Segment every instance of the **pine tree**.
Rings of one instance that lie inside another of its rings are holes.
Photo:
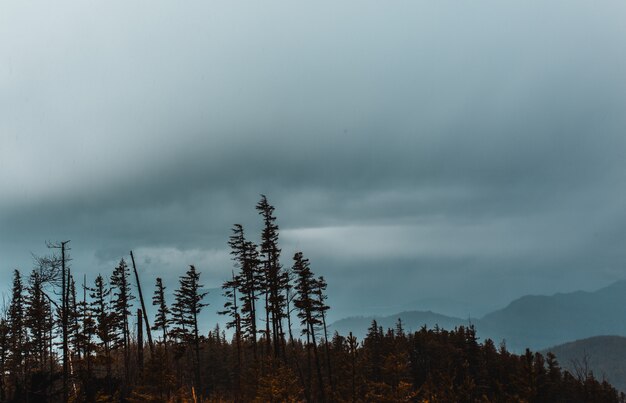
[[[241,307],[241,312],[240,325],[242,336],[251,341],[255,361],[257,357],[257,325],[256,314],[258,295],[264,289],[263,282],[263,273],[260,268],[257,247],[254,243],[245,239],[243,227],[239,224],[235,224],[232,230],[233,233],[229,240],[232,258],[235,263],[235,267],[239,268],[239,272],[236,277],[237,279],[237,286],[240,293]]]
[[[6,401],[6,375],[8,372],[8,360],[10,352],[10,327],[8,319],[4,315],[0,319],[0,401]]]
[[[26,297],[26,314],[24,320],[24,324],[29,331],[30,336],[27,345],[26,349],[35,360],[40,371],[44,371],[47,359],[47,349],[50,330],[50,323],[48,318],[51,314],[51,310],[50,303],[46,297],[43,288],[42,278],[39,272],[33,271],[29,278],[28,293]]]
[[[200,273],[196,271],[195,266],[191,265],[189,269],[184,276],[180,276],[179,287],[175,292],[175,297],[176,301],[175,306],[177,315],[175,318],[178,330],[187,344],[193,346],[194,352],[194,363],[193,363],[195,379],[195,384],[198,390],[201,390],[200,373],[200,340],[198,326],[198,315],[204,307],[209,305],[201,302],[208,293],[200,291],[204,286],[199,283]]]
[[[86,284],[86,275],[83,280],[82,289],[83,299],[78,302],[76,311],[80,324],[80,329],[77,336],[78,340],[77,344],[82,348],[82,355],[85,365],[87,378],[91,377],[92,354],[97,347],[93,339],[96,334],[96,323],[93,312],[87,300],[87,292],[88,288]]]
[[[319,396],[320,400],[325,401],[324,383],[322,378],[321,367],[317,347],[316,336],[317,328],[322,324],[321,317],[323,309],[317,297],[317,293],[320,286],[311,271],[308,259],[304,258],[302,252],[298,252],[293,256],[294,264],[292,269],[296,277],[296,283],[295,288],[297,295],[294,301],[295,306],[299,311],[297,315],[301,319],[302,330],[302,334],[307,336],[307,340],[311,340],[310,346],[313,350],[318,381]]]
[[[156,288],[152,299],[153,305],[157,307],[157,312],[154,324],[152,330],[162,330],[162,341],[165,352],[165,356],[167,359],[167,346],[168,328],[170,321],[169,316],[170,312],[165,299],[165,286],[163,286],[162,280],[160,277],[156,279]]]
[[[68,318],[68,336],[70,349],[71,353],[70,356],[75,355],[80,359],[82,352],[81,337],[80,314],[78,307],[77,295],[76,290],[76,286],[74,278],[70,274],[69,279],[67,312]]]
[[[111,350],[114,339],[113,335],[115,318],[114,314],[111,310],[110,302],[109,301],[111,293],[110,287],[106,285],[102,276],[98,275],[95,281],[95,287],[91,289],[90,298],[93,300],[91,304],[93,315],[96,321],[96,334],[100,340],[99,347],[103,350],[106,363],[107,380],[110,381],[112,373]]]
[[[15,270],[13,279],[12,296],[8,314],[10,355],[9,356],[9,372],[11,375],[13,385],[18,385],[23,384],[25,375],[24,370],[24,349],[27,335],[24,323],[25,306],[24,295],[24,288],[19,270]],[[15,393],[21,393],[17,389]]]
[[[231,276],[231,280],[224,282],[222,286],[223,292],[223,296],[225,297],[224,310],[218,312],[217,314],[229,316],[230,320],[226,324],[228,329],[235,328],[235,333],[234,337],[237,354],[236,379],[237,383],[236,387],[239,391],[240,385],[241,369],[242,363],[241,338],[241,320],[238,301],[237,292],[238,288],[240,288],[240,280],[232,271]]]
[[[279,261],[281,251],[278,245],[278,227],[274,214],[274,207],[269,204],[265,195],[261,195],[261,199],[257,205],[256,208],[263,219],[264,226],[261,238],[261,259],[264,270],[265,278],[266,321],[271,322],[271,335],[269,334],[270,328],[266,329],[267,336],[269,344],[270,336],[273,344],[274,357],[278,357],[283,344],[284,334],[282,327],[282,321],[285,316],[286,302],[284,290],[287,284],[288,279]]]
[[[315,293],[317,300],[317,310],[321,319],[323,331],[325,352],[328,375],[331,391],[334,391],[334,385],[328,338],[328,333],[326,319],[326,311],[331,308],[325,303],[327,296],[325,293],[327,286],[327,284],[323,276],[320,276],[315,283]]]
[[[115,268],[110,281],[113,291],[113,310],[115,319],[114,323],[116,338],[115,348],[123,348],[124,356],[125,379],[127,383],[129,379],[130,359],[130,341],[129,316],[131,313],[131,301],[136,298],[131,294],[129,278],[130,276],[130,271],[124,259],[121,259],[117,267]]]

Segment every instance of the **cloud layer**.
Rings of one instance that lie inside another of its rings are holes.
[[[164,275],[172,284],[190,262],[197,264],[213,288],[231,271],[226,243],[232,223],[241,222],[255,235],[261,225],[253,207],[262,192],[275,204],[282,231],[284,265],[298,248],[311,257],[315,270],[329,277],[331,296],[341,313],[392,308],[422,297],[467,300],[474,311],[489,309],[522,293],[562,291],[602,285],[625,276],[622,237],[626,232],[626,147],[624,106],[626,102],[624,3],[592,4],[580,1],[504,3],[495,1],[471,2],[318,2],[308,5],[285,2],[187,2],[183,4],[133,2],[31,4],[15,1],[0,5],[0,278],[7,282],[11,267],[29,268],[30,251],[43,254],[44,240],[72,239],[75,269],[92,274],[110,271],[117,260],[131,248],[137,250],[147,275]]]

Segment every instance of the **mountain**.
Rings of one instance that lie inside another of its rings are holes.
[[[402,319],[404,329],[407,331],[416,331],[425,326],[432,329],[435,325],[447,329],[452,329],[455,327],[468,324],[468,320],[447,316],[428,311],[406,311],[394,315],[384,316],[351,317],[339,320],[331,324],[329,328],[331,333],[338,332],[342,335],[346,335],[352,332],[357,338],[362,339],[366,334],[373,320],[377,321],[378,326],[382,326],[384,329],[391,328],[395,328],[399,318]]]
[[[566,369],[576,376],[577,372],[586,365],[588,370],[592,371],[595,377],[600,380],[605,379],[614,386],[621,391],[626,392],[626,338],[619,336],[598,336],[564,344],[546,349],[544,353],[550,351],[555,354],[562,368]]]
[[[602,335],[626,335],[626,319],[615,315],[616,310],[626,306],[626,281],[620,281],[594,292],[577,291],[570,293],[561,293],[550,296],[524,296],[512,302],[505,308],[486,315],[476,323],[478,333],[497,341],[505,339],[508,347],[514,351],[521,351],[526,348],[538,350],[570,341]]]
[[[516,299],[504,308],[487,314],[479,319],[472,318],[471,322],[476,328],[478,336],[482,339],[490,338],[498,343],[505,339],[508,350],[520,353],[527,348],[536,351],[571,341],[602,335],[617,335],[626,336],[626,318],[615,314],[616,310],[626,307],[626,281],[619,281],[606,287],[593,292],[578,291],[569,293],[560,293],[550,296],[539,296],[529,295]],[[467,325],[469,320],[443,315],[429,311],[406,311],[387,316],[353,317],[334,322],[331,326],[332,331],[337,330],[341,335],[351,331],[356,335],[362,337],[374,318],[383,328],[394,327],[398,318],[402,319],[407,330],[415,330],[424,325],[431,327],[437,325],[448,330],[460,325]]]

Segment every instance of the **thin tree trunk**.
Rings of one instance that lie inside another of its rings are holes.
[[[267,349],[266,354],[269,355],[271,354],[271,344],[270,323],[270,319],[269,298],[269,291],[265,293],[265,301],[266,323],[266,335],[265,333],[266,341],[266,347]]]
[[[196,388],[202,396],[202,391],[200,379],[200,365],[199,342],[199,335],[198,328],[197,313],[194,307],[194,331],[195,353],[195,374]]]
[[[318,386],[320,394],[321,401],[324,402],[326,401],[324,389],[324,386],[319,357],[317,348],[314,328],[312,323],[309,323],[311,333],[312,343],[316,368],[317,375],[318,379]]]
[[[151,330],[142,292],[139,278],[138,273],[135,262],[134,256],[132,251],[130,251],[130,254],[137,285],[142,310],[143,310],[146,329],[151,356],[154,356],[154,351],[153,342],[151,334]]]
[[[328,371],[328,375],[330,386],[331,392],[334,392],[334,383],[332,373],[330,354],[328,339],[327,324],[326,325],[325,312],[321,311],[324,334],[325,348],[326,359]]]
[[[351,359],[351,375],[352,397],[352,402],[356,402],[356,352],[355,339],[353,336],[351,331],[349,334],[349,343]]]
[[[137,359],[139,371],[141,374],[143,371],[144,362],[143,349],[143,322],[142,318],[143,314],[141,309],[137,309]]]
[[[61,242],[62,264],[62,290],[61,294],[62,298],[62,306],[61,310],[62,324],[62,363],[63,367],[62,380],[62,389],[63,401],[67,402],[69,397],[68,390],[68,360],[67,353],[68,355],[67,321],[67,286],[66,281],[65,246],[68,241]]]

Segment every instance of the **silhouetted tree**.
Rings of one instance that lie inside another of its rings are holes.
[[[9,370],[14,388],[14,393],[24,393],[20,390],[25,382],[24,363],[24,349],[27,335],[24,321],[25,307],[23,282],[19,270],[14,270],[12,296],[8,313],[10,353],[9,358]]]
[[[288,280],[279,261],[281,250],[278,246],[278,227],[274,214],[274,207],[269,204],[265,195],[262,195],[260,200],[256,207],[263,220],[264,225],[261,237],[260,252],[260,259],[264,269],[266,308],[266,322],[271,323],[271,335],[267,334],[268,342],[271,338],[273,346],[274,357],[279,357],[281,349],[283,345],[282,340],[284,337],[282,326],[282,320],[285,316],[286,303],[284,290]],[[266,329],[266,333],[270,332],[270,329]]]
[[[82,300],[78,301],[76,310],[80,324],[80,328],[77,335],[78,340],[77,344],[82,350],[82,356],[85,372],[84,377],[88,379],[92,377],[92,356],[97,346],[94,341],[94,337],[96,334],[96,323],[93,312],[87,300],[87,294],[88,288],[86,284],[86,275],[83,280],[82,289]]]
[[[156,288],[152,299],[153,305],[157,307],[157,311],[155,321],[152,330],[162,330],[162,341],[165,352],[165,358],[167,358],[168,327],[170,322],[169,316],[170,312],[169,308],[167,305],[165,297],[165,286],[163,286],[162,280],[160,277],[156,279]]]
[[[194,348],[194,357],[193,364],[196,389],[201,390],[200,373],[200,342],[198,326],[198,315],[204,307],[209,305],[201,302],[208,293],[200,291],[204,286],[199,283],[200,273],[196,271],[195,266],[191,265],[189,269],[184,276],[180,276],[179,287],[175,292],[176,305],[179,315],[175,319],[178,329],[186,340]]]
[[[221,315],[226,315],[230,317],[226,325],[229,329],[234,328],[235,330],[234,338],[235,342],[237,357],[237,365],[235,369],[236,375],[236,387],[238,391],[240,388],[240,384],[242,361],[242,347],[241,324],[239,306],[238,302],[237,291],[240,286],[239,277],[236,277],[232,271],[232,274],[231,280],[224,282],[222,286],[223,292],[223,296],[225,297],[224,310],[217,312]]]
[[[124,356],[125,380],[129,382],[130,362],[130,337],[129,320],[128,318],[131,313],[131,302],[135,297],[131,294],[129,278],[130,276],[130,271],[124,259],[122,258],[112,274],[110,283],[113,291],[113,297],[112,306],[114,314],[115,344],[113,345],[117,348],[122,347]]]
[[[51,314],[51,307],[49,302],[44,293],[41,275],[37,271],[33,271],[29,278],[28,292],[26,298],[26,314],[24,318],[24,323],[30,335],[28,339],[26,350],[30,356],[36,360],[37,367],[40,371],[44,371],[48,356],[47,352],[49,337],[51,331],[49,317]]]
[[[229,240],[229,245],[231,248],[231,256],[240,272],[236,275],[237,287],[240,293],[241,307],[240,325],[242,336],[249,340],[252,346],[254,359],[257,360],[257,321],[256,317],[257,309],[256,303],[258,296],[264,289],[263,272],[259,266],[259,259],[257,247],[253,242],[247,241],[244,235],[243,227],[239,224],[235,224],[232,230],[232,234]]]
[[[109,301],[111,291],[110,287],[106,285],[102,276],[98,275],[95,281],[95,287],[91,289],[90,298],[93,300],[91,304],[93,315],[96,321],[96,334],[100,341],[99,346],[104,353],[104,357],[106,369],[107,382],[110,383],[112,372],[112,367],[111,348],[114,341],[115,319],[115,315],[111,308]]]
[[[6,377],[9,368],[8,361],[10,354],[10,324],[5,315],[4,311],[0,319],[0,401],[5,401],[7,397],[6,394]]]
[[[299,310],[298,315],[303,327],[302,334],[307,336],[307,340],[310,338],[309,348],[313,349],[318,382],[319,400],[326,401],[320,361],[317,348],[316,335],[316,328],[322,324],[321,319],[322,307],[316,294],[317,294],[319,285],[310,268],[309,260],[303,257],[302,252],[298,252],[293,256],[294,264],[292,269],[296,277],[295,281],[296,283],[295,288],[297,295],[294,301],[295,307]]]

